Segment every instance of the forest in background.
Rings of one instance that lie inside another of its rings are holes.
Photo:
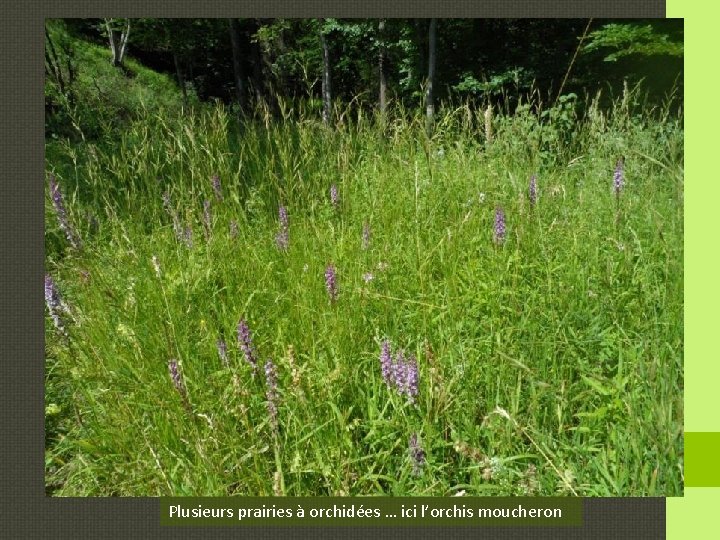
[[[523,97],[549,107],[561,96],[603,93],[603,103],[607,107],[628,83],[631,87],[642,81],[645,98],[656,105],[671,94],[682,102],[683,20],[669,19],[614,21],[588,19],[382,19],[378,20],[338,19],[74,19],[46,21],[46,126],[49,136],[98,136],[111,122],[117,126],[137,113],[140,100],[145,108],[170,100],[174,91],[156,79],[150,84],[152,95],[138,96],[132,81],[149,69],[170,76],[180,90],[184,106],[219,100],[234,107],[239,114],[250,115],[265,107],[271,115],[279,116],[301,103],[330,122],[334,104],[369,111],[439,107],[443,103],[503,104],[511,111]],[[123,75],[120,79],[109,78],[98,62],[103,50],[107,60]]]

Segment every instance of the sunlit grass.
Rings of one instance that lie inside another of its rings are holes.
[[[46,166],[59,180],[70,220],[84,241],[81,251],[69,247],[48,197],[46,209],[46,265],[70,311],[67,341],[47,321],[47,491],[57,495],[445,495],[570,494],[587,495],[681,495],[683,212],[682,118],[661,110],[634,116],[621,99],[609,113],[592,107],[579,119],[563,104],[540,118],[528,108],[495,120],[493,144],[484,141],[483,112],[464,107],[444,112],[428,140],[422,118],[395,118],[380,130],[371,118],[346,117],[342,126],[330,131],[308,117],[237,124],[219,107],[180,118],[156,115],[138,123],[113,146],[49,144]],[[382,339],[418,358],[420,391],[415,404],[384,382],[379,357]],[[270,421],[264,365],[271,358],[278,369],[277,428]],[[236,337],[239,319],[246,319],[259,361],[256,373],[246,359]],[[279,205],[288,208],[288,250],[277,247]],[[625,156],[625,186],[617,200],[613,192],[613,171],[620,155]],[[494,242],[495,208],[504,209],[505,242]],[[186,395],[176,389],[167,365],[177,359]],[[408,445],[414,435],[426,456],[419,471]],[[333,265],[338,299],[332,302],[324,275]],[[531,174],[538,174],[538,202],[531,206],[528,191]],[[176,233],[173,214],[183,231],[192,228],[191,249]],[[227,342],[229,366],[225,368],[216,348],[219,338]],[[210,178],[218,173],[224,198],[217,199]],[[203,201],[210,201],[210,228],[204,226]],[[330,186],[337,185],[338,205],[330,203]],[[362,242],[366,222],[370,241]]]

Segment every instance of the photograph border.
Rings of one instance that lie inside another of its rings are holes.
[[[58,537],[149,535],[178,538],[207,537],[209,530],[161,528],[159,498],[104,499],[50,498],[44,494],[44,376],[44,305],[39,286],[44,272],[44,189],[43,124],[43,51],[42,21],[46,18],[92,17],[101,14],[128,16],[220,17],[229,14],[276,17],[340,16],[345,17],[584,17],[607,18],[664,17],[666,13],[664,1],[529,1],[510,3],[494,0],[479,3],[470,1],[380,3],[376,1],[350,4],[330,2],[245,1],[241,6],[231,1],[198,4],[192,1],[152,3],[133,1],[119,3],[79,1],[59,3],[47,1],[6,8],[2,31],[3,109],[2,143],[3,147],[2,248],[2,333],[0,337],[4,374],[0,399],[6,436],[3,440],[3,501],[0,515],[8,531],[27,538],[47,531]],[[663,498],[608,498],[584,500],[585,523],[581,530],[533,529],[534,538],[586,538],[628,535],[638,538],[659,538],[665,533],[665,506]],[[459,529],[393,528],[393,538],[475,537],[524,538],[528,530],[515,527],[487,529],[468,527]],[[387,531],[374,529],[327,528],[292,531],[296,537],[363,537],[368,530],[382,537]],[[258,538],[277,536],[277,528],[255,528],[247,533]],[[238,530],[213,530],[213,536],[238,535]],[[680,16],[680,8],[675,8],[674,16]]]

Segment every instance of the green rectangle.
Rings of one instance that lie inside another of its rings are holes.
[[[582,526],[583,507],[581,498],[547,497],[400,497],[229,497],[217,498],[172,497],[160,499],[161,511],[160,524],[167,526],[372,526],[430,526]]]
[[[690,487],[720,487],[720,432],[685,432],[685,486]]]

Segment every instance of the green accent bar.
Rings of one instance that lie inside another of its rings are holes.
[[[685,452],[684,478],[686,487],[720,487],[720,432],[686,432],[684,440]]]
[[[169,497],[160,499],[161,510],[160,523],[165,526],[331,526],[430,526],[538,526],[542,527],[581,526],[583,521],[583,502],[581,498],[554,497],[396,497],[229,497],[219,498]]]

